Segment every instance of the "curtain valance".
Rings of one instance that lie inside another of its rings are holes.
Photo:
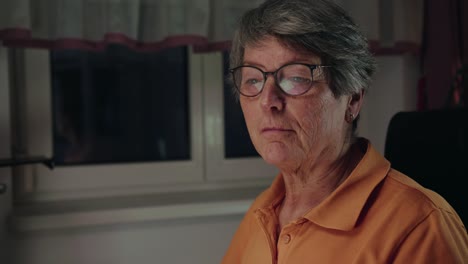
[[[1,0],[0,9],[0,41],[7,46],[24,47],[100,49],[110,43],[121,43],[138,50],[155,50],[167,47],[185,45],[194,45],[197,50],[220,50],[228,48],[235,23],[242,13],[258,4],[264,0]],[[376,0],[335,0],[349,12],[371,40],[371,46],[378,50],[381,43],[393,42],[397,50],[401,45],[405,50],[409,46],[417,49],[422,35],[422,0],[407,1],[403,0],[382,1]]]
[[[70,48],[99,49],[110,43],[117,43],[124,44],[139,50],[153,50],[172,46],[185,45],[194,45],[201,50],[223,49],[228,46],[234,24],[241,13],[257,5],[262,1],[241,0],[91,0],[2,0],[0,11],[0,40],[7,46],[21,46],[45,48]]]

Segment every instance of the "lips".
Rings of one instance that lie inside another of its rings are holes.
[[[261,137],[269,142],[277,142],[285,140],[285,139],[290,137],[294,131],[293,130],[279,127],[266,127],[261,130]]]
[[[260,130],[263,132],[291,132],[294,130],[278,127],[267,127]]]
[[[289,134],[290,133],[294,132],[294,130],[281,127],[266,127],[261,130],[261,134],[266,138],[273,139],[278,139],[283,137]]]

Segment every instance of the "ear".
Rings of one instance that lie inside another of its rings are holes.
[[[362,88],[359,92],[351,95],[348,100],[347,110],[347,114],[349,115],[352,114],[353,118],[353,119],[359,115],[363,103],[364,95],[364,91]]]

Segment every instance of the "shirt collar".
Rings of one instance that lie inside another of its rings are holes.
[[[360,138],[358,144],[362,144],[366,147],[364,156],[346,180],[323,201],[304,216],[306,219],[326,228],[341,230],[346,231],[350,230],[355,226],[368,198],[376,187],[386,176],[390,168],[390,163],[380,154],[376,151],[367,139]],[[283,178],[281,174],[279,174],[265,193],[264,199],[259,204],[259,209],[263,207],[273,207],[280,203],[285,194],[285,188]]]

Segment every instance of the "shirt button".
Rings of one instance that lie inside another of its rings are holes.
[[[283,236],[283,241],[286,245],[287,244],[291,241],[291,236],[288,234],[287,234]]]

